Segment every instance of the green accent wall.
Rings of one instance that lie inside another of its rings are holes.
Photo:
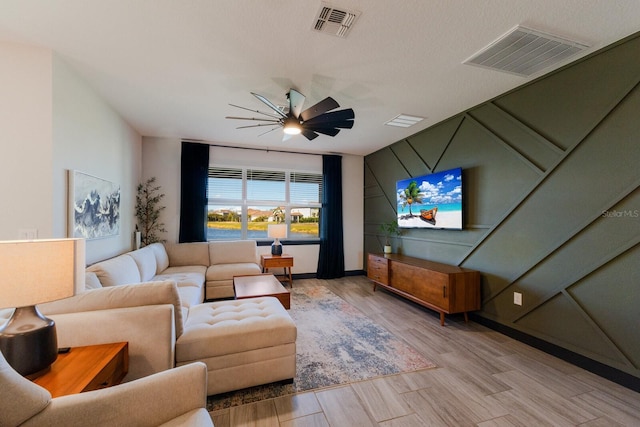
[[[395,243],[395,250],[403,254],[478,270],[482,273],[482,309],[477,315],[640,378],[640,60],[640,34],[624,41],[364,157],[365,261],[367,252],[381,252],[385,240],[378,226],[395,218],[395,181],[457,167],[463,167],[464,225],[463,231],[406,229]],[[513,292],[523,293],[523,306],[513,305]]]

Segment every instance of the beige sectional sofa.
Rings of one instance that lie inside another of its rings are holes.
[[[233,297],[232,275],[260,271],[258,264],[243,261],[238,269],[231,268],[234,259],[255,259],[256,247],[254,241],[232,242],[227,246],[219,242],[211,243],[155,244],[87,267],[87,290],[71,298],[39,305],[41,312],[56,321],[59,347],[70,347],[121,341],[129,342],[129,371],[124,381],[141,378],[173,367],[200,361],[207,365],[208,375],[207,391],[209,395],[277,381],[294,379],[296,370],[296,347],[297,329],[292,319],[276,298],[271,297],[203,302],[205,285],[209,280],[219,296],[229,285]],[[242,249],[254,253],[253,257],[233,258],[234,253]],[[211,257],[211,247],[216,252],[225,250],[225,255]],[[208,275],[212,258],[215,263],[214,274]]]
[[[141,378],[164,370],[198,361],[204,362],[208,369],[207,393],[211,395],[262,384],[293,379],[296,372],[296,350],[297,328],[288,313],[276,298],[265,297],[237,300],[226,300],[195,305],[187,309],[181,304],[180,295],[175,282],[165,281],[107,287],[84,292],[71,298],[39,305],[40,311],[56,322],[59,348],[123,341],[129,342],[129,371],[124,381]]]
[[[177,283],[183,304],[187,307],[200,303],[207,299],[230,298],[234,296],[233,283],[233,276],[261,274],[261,268],[258,262],[256,242],[252,240],[226,241],[168,244],[155,243],[143,248],[100,262],[88,267],[87,272],[96,274],[98,283],[89,275],[88,282],[89,287],[102,287],[162,280],[173,280]]]

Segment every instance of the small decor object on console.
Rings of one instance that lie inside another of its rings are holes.
[[[54,321],[42,315],[35,305],[73,296],[79,288],[84,287],[85,271],[85,239],[51,239],[49,240],[9,241],[0,241],[0,308],[15,308],[13,315],[5,325],[0,328],[0,350],[9,364],[21,375],[35,377],[47,370],[57,357],[57,337]]]
[[[273,225],[268,225],[268,237],[275,238],[271,248],[271,255],[282,255],[282,245],[278,239],[287,237],[287,224],[275,224]]]
[[[395,220],[390,222],[381,224],[379,229],[384,233],[385,237],[385,241],[384,252],[385,254],[392,253],[392,248],[390,240],[392,234],[400,237],[401,233],[398,226],[398,224]]]

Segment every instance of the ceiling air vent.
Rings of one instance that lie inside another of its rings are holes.
[[[386,122],[385,121],[385,125],[393,126],[398,127],[403,127],[405,128],[410,127],[425,119],[422,117],[409,115],[407,114],[401,114]]]
[[[473,65],[527,77],[568,58],[590,47],[584,44],[534,30],[522,26],[518,26],[470,58],[463,62],[464,64]]]
[[[313,29],[320,32],[344,38],[348,33],[352,27],[360,13],[358,11],[338,9],[326,3],[322,2],[320,9],[315,19]]]

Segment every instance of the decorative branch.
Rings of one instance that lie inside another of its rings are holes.
[[[164,242],[167,240],[160,238],[159,233],[165,233],[164,223],[160,222],[160,215],[166,206],[160,206],[160,202],[166,196],[159,192],[161,187],[156,185],[155,186],[156,178],[152,177],[145,182],[139,184],[137,188],[136,205],[136,216],[141,237],[142,246],[146,246],[156,242]]]

